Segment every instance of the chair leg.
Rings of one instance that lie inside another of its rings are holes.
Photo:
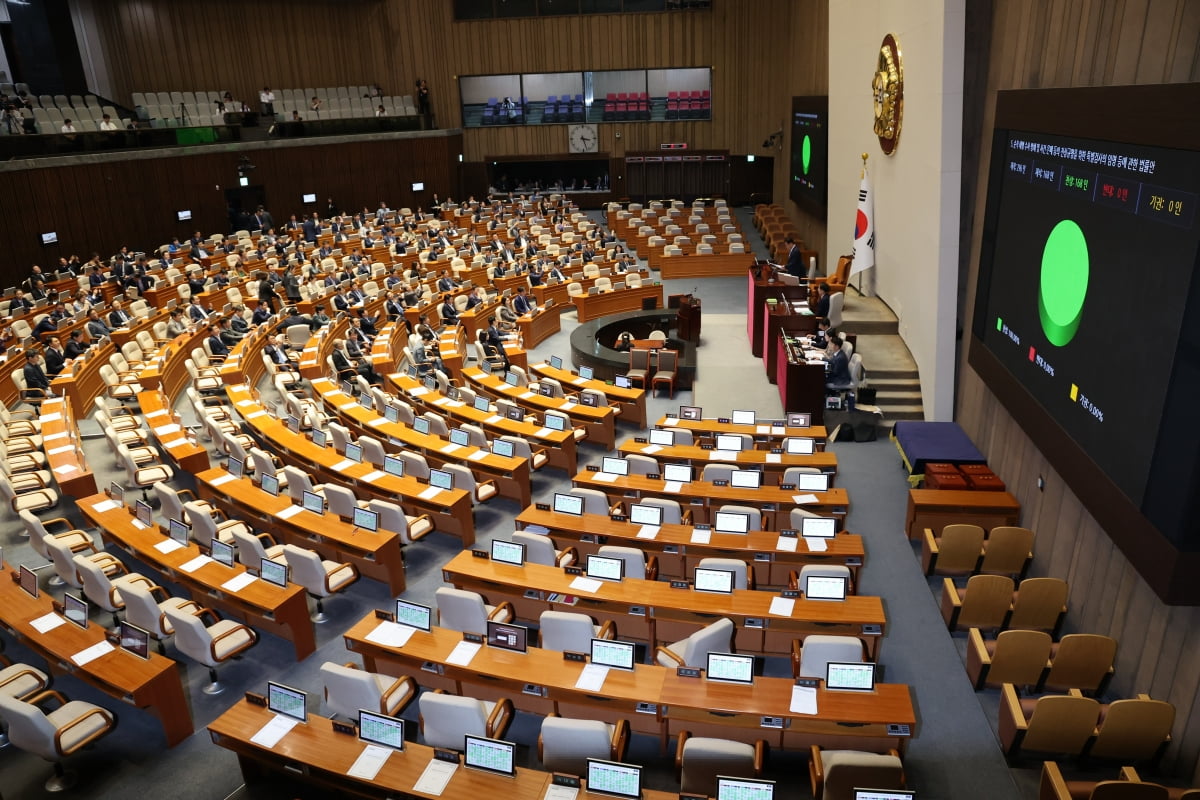
[[[316,611],[310,618],[312,622],[319,624],[324,623],[328,621],[328,617],[324,612],[322,598],[316,596]]]
[[[67,771],[64,767],[61,762],[54,762],[54,774],[43,784],[46,791],[55,793],[64,791],[73,787],[77,781],[77,775],[72,771]]]
[[[225,691],[225,686],[219,682],[216,668],[210,667],[209,670],[210,683],[201,690],[206,694],[211,695],[218,695]]]

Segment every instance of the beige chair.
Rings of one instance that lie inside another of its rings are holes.
[[[624,758],[629,738],[629,726],[627,720],[621,719],[614,723],[591,720],[567,719],[551,713],[544,719],[538,738],[538,756],[544,770],[573,775],[587,775],[587,759],[592,758],[614,761],[620,761]]]
[[[333,714],[356,719],[360,708],[394,717],[405,708],[417,694],[418,687],[411,677],[406,676],[397,678],[359,669],[352,664],[343,665],[325,661],[319,669],[324,685],[324,695],[327,707]]]
[[[545,466],[549,459],[545,448],[533,448],[525,438],[511,435],[499,436],[500,440],[512,443],[514,456],[524,458],[528,460],[532,469],[537,470]]]
[[[39,669],[23,663],[13,663],[0,654],[0,695],[17,700],[25,700],[48,688],[50,684],[50,676]],[[9,746],[6,726],[0,717],[0,749]]]
[[[716,652],[732,652],[736,628],[733,622],[726,618],[721,618],[684,639],[666,646],[659,646],[656,651],[656,662],[662,666],[673,668],[679,666],[688,666],[705,667],[709,653]]]
[[[591,514],[603,516],[608,516],[614,508],[619,508],[619,506],[610,506],[607,497],[604,492],[598,490],[580,487],[573,487],[566,493],[582,498],[584,502],[583,509],[584,514]]]
[[[512,702],[507,697],[495,702],[446,694],[439,691],[422,693],[418,701],[420,728],[424,743],[429,746],[459,750],[464,749],[464,736],[469,735],[492,738],[498,738],[503,736],[514,716]]]
[[[0,474],[0,497],[10,508],[14,513],[26,510],[37,513],[57,506],[59,499],[59,495],[55,490],[45,487],[40,479],[25,487],[23,491],[18,492],[7,475]]]
[[[8,725],[8,739],[17,747],[54,763],[54,775],[43,784],[48,792],[57,792],[70,788],[75,782],[75,775],[64,770],[61,761],[112,731],[116,724],[116,717],[105,708],[82,701],[69,701],[56,691],[44,690],[23,700],[8,696],[0,691],[0,715]],[[41,707],[48,702],[56,702],[58,707],[48,713]]]
[[[1052,643],[1050,635],[1041,631],[1007,630],[1000,633],[995,639],[985,640],[978,628],[971,628],[968,632],[967,655],[967,672],[976,690],[1005,683],[1031,687],[1039,685],[1048,667]]]
[[[1067,582],[1056,578],[1028,578],[1020,583],[1014,596],[1012,611],[1005,626],[1013,629],[1036,630],[1045,630],[1056,636],[1063,619],[1067,612],[1067,603],[1068,586]]]
[[[885,754],[872,753],[850,750],[825,750],[817,745],[812,745],[809,767],[813,800],[854,800],[854,788],[865,787],[877,789],[902,789],[905,785],[905,775],[898,751],[892,750]]]
[[[706,557],[698,560],[696,569],[711,569],[728,571],[733,573],[733,589],[738,590],[754,589],[755,585],[753,567],[745,561],[737,558]]]
[[[47,535],[42,541],[59,578],[66,586],[77,589],[82,588],[82,583],[74,560],[77,554],[67,542]],[[98,565],[107,575],[114,576],[125,572],[124,564],[108,553],[102,551],[89,554],[85,557]]]
[[[370,499],[367,505],[368,510],[376,512],[379,516],[379,526],[381,530],[390,531],[396,533],[402,545],[410,544],[423,538],[434,530],[434,526],[428,514],[423,514],[412,516],[406,514],[400,505],[379,499]]]
[[[114,629],[119,625],[118,613],[124,610],[126,605],[122,592],[128,587],[135,584],[145,587],[150,587],[156,585],[144,576],[137,573],[107,575],[103,567],[84,555],[75,554],[73,561],[85,595],[97,607],[112,614]]]
[[[1066,691],[1072,688],[1096,695],[1102,695],[1113,675],[1117,641],[1110,637],[1097,634],[1068,634],[1051,647],[1050,668],[1038,690]]]
[[[77,554],[85,551],[96,552],[95,543],[91,535],[81,530],[72,529],[69,521],[64,518],[59,518],[43,521],[28,510],[21,510],[19,514],[29,543],[37,554],[48,561],[52,561],[51,553],[45,541],[48,536],[64,546],[66,552]],[[51,587],[63,586],[62,579],[55,576],[48,582]],[[56,533],[50,533],[50,526],[67,529]]]
[[[446,463],[442,465],[442,469],[449,472],[453,475],[453,486],[457,489],[469,492],[475,502],[485,502],[498,494],[495,480],[478,480],[470,469],[460,464]]]
[[[793,640],[792,653],[792,672],[794,678],[811,678],[826,679],[828,663],[865,663],[867,659],[867,647],[861,639],[852,636],[812,634],[801,640]]]
[[[1067,781],[1055,761],[1045,761],[1043,765],[1038,800],[1169,800],[1200,800],[1200,789],[1183,790],[1182,792],[1172,791],[1161,785],[1142,781],[1133,767],[1121,767],[1118,779],[1098,781]]]
[[[559,551],[550,537],[546,535],[524,531],[515,531],[512,535],[512,542],[525,545],[525,560],[529,563],[549,566],[564,567],[576,564],[579,559],[578,551],[573,546]]]
[[[436,589],[435,595],[438,614],[438,625],[456,631],[486,635],[487,621],[510,622],[515,619],[515,613],[512,605],[507,600],[496,606],[487,605],[483,597],[475,592],[443,587]]]
[[[598,548],[597,555],[621,559],[624,563],[624,574],[626,578],[652,580],[657,580],[659,567],[656,555],[649,555],[641,548],[615,545],[603,545]]]
[[[713,797],[717,796],[717,780],[719,776],[726,777],[755,778],[762,774],[766,748],[766,740],[760,739],[753,744],[706,737],[693,737],[689,731],[682,730],[678,733],[675,760],[675,766],[680,778],[681,793]]]
[[[590,652],[591,639],[616,639],[616,629],[612,619],[598,626],[587,614],[547,610],[541,613],[539,620],[540,645],[542,649],[583,653]]]
[[[1003,576],[975,575],[969,579],[965,588],[960,590],[949,577],[944,579],[941,600],[941,612],[949,630],[954,631],[960,628],[974,627],[987,630],[996,630],[1003,627],[1011,607],[1014,587],[1012,579]]]
[[[1007,575],[1022,581],[1033,557],[1033,547],[1034,533],[1030,529],[1008,526],[999,526],[992,529],[983,543],[983,558],[978,569],[983,574]]]
[[[118,445],[118,454],[126,472],[127,486],[132,485],[142,490],[143,498],[146,502],[150,501],[146,490],[156,483],[172,479],[174,475],[172,468],[164,464],[151,464],[140,466],[135,462],[131,453],[125,445]]]
[[[162,609],[175,632],[175,645],[178,651],[208,667],[210,682],[202,691],[211,695],[220,694],[226,688],[218,682],[216,667],[246,650],[258,642],[258,635],[254,630],[236,621],[219,619],[213,610],[205,608],[193,611],[188,608],[166,608]],[[211,624],[205,626],[204,617],[211,619]]]
[[[303,586],[316,601],[316,609],[311,618],[314,623],[324,623],[329,618],[324,614],[323,602],[325,598],[343,590],[359,579],[359,573],[356,566],[349,562],[343,563],[322,559],[320,555],[314,551],[288,544],[284,544],[284,556],[291,570],[290,580]]]
[[[153,585],[148,586],[140,582],[132,582],[121,587],[121,596],[125,604],[126,621],[144,629],[157,643],[160,654],[166,652],[162,641],[175,633],[166,612],[169,607],[182,613],[200,611],[200,607],[194,600],[170,597],[161,586]]]
[[[924,529],[922,552],[922,567],[926,575],[966,576],[974,573],[982,556],[984,544],[984,531],[982,527],[970,524],[949,524],[944,526],[940,536],[935,536],[933,530],[929,528]]]
[[[1171,741],[1171,731],[1175,718],[1175,707],[1168,702],[1151,699],[1147,694],[1139,694],[1137,698],[1118,700],[1102,707],[1100,722],[1086,755],[1090,758],[1105,759],[1125,764],[1138,763],[1157,764]]]
[[[1021,755],[1028,751],[1070,755],[1080,755],[1092,736],[1100,716],[1100,705],[1096,700],[1076,695],[1049,695],[1021,698],[1012,684],[1004,684],[1001,688],[999,715],[999,734],[1004,755],[1013,764]]]

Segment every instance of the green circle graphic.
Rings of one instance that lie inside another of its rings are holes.
[[[1081,319],[1088,288],[1090,263],[1087,241],[1079,225],[1071,220],[1063,220],[1056,225],[1047,237],[1042,256],[1038,303],[1039,315],[1043,331],[1051,344],[1061,347],[1069,343],[1077,332]]]
[[[802,144],[802,160],[803,172],[806,176],[809,172],[812,152],[812,144],[809,136],[805,134]]]

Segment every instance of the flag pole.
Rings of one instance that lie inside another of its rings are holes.
[[[862,168],[860,171],[860,183],[865,177],[867,163],[869,156],[868,152],[862,152],[861,157],[863,164]],[[860,282],[859,286],[854,286],[848,279],[848,285],[855,288],[856,292],[860,297],[863,296],[861,288],[862,279],[860,277]]]

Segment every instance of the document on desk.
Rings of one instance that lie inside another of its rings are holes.
[[[254,405],[255,401],[251,399],[243,399],[236,402],[235,405],[239,407],[244,407]]]
[[[365,638],[371,642],[389,647],[401,648],[409,641],[415,629],[409,626],[385,620],[379,623]]]
[[[654,525],[642,525],[637,533],[636,538],[641,539],[647,539],[651,540],[656,538],[660,530],[660,526]]]
[[[794,610],[795,602],[794,598],[773,597],[768,611],[772,615],[784,617],[791,617]]]
[[[418,498],[424,500],[431,500],[439,496],[442,490],[439,487],[431,486],[418,493]]]
[[[62,419],[62,415],[60,411],[46,415],[41,415],[39,418],[39,422],[44,423],[58,421]]]
[[[665,417],[661,424],[665,427],[674,427],[678,425],[679,419],[676,417]]]
[[[601,580],[589,578],[584,576],[579,576],[574,579],[568,587],[574,590],[581,592],[594,593],[598,592],[604,583]]]
[[[616,481],[619,476],[613,473],[598,472],[594,474],[593,479],[596,482],[600,482],[611,483]]]
[[[380,470],[372,470],[372,471],[362,476],[360,480],[368,482],[372,482],[384,477],[387,473]]]
[[[817,689],[810,687],[794,686],[792,689],[791,699],[789,707],[789,711],[793,713],[809,715],[814,715],[818,714],[817,702]]]
[[[106,500],[101,502],[97,503],[92,506],[93,510],[98,513],[103,513],[121,508],[122,504],[113,500]]]
[[[431,402],[435,405],[441,406],[450,402],[449,398],[444,396],[440,396]]]
[[[554,431],[547,427],[543,427],[536,431],[534,435],[537,438],[544,438],[548,437],[552,435]]]
[[[337,406],[337,410],[344,411],[354,408],[358,403],[354,401],[343,403]]]
[[[694,544],[709,544],[711,540],[711,530],[693,530],[691,535],[690,542]]]
[[[167,425],[161,426],[154,429],[154,431],[160,438],[167,435],[181,431],[180,425],[172,423]]]
[[[102,640],[71,656],[71,660],[79,666],[83,666],[92,661],[114,650],[114,646],[106,640]]]
[[[488,452],[477,448],[471,453],[467,456],[468,460],[474,461],[478,461],[483,460],[488,456]]]
[[[819,537],[803,537],[807,547],[810,552],[826,552],[828,548],[826,539]]]
[[[238,575],[222,584],[221,589],[231,592],[237,592],[253,583],[257,578],[252,574],[247,572]]]
[[[55,613],[51,612],[46,614],[31,621],[31,626],[39,633],[43,634],[65,623],[64,618]]]
[[[130,521],[133,527],[139,530],[148,530],[151,526],[144,523],[140,520],[135,518]]]
[[[237,479],[231,474],[225,473],[210,481],[209,482],[210,486],[219,486]]]
[[[461,666],[467,666],[481,647],[480,643],[460,641],[446,658],[446,663]]]
[[[676,481],[666,481],[663,488],[666,493],[679,493],[682,489],[683,485],[682,482]]]
[[[444,791],[449,781],[457,769],[459,764],[433,759],[429,763],[413,786],[414,791],[429,795],[440,796]]]
[[[534,392],[528,391],[524,391],[516,396],[520,399],[529,399],[538,396]]]
[[[387,421],[386,417],[376,417],[369,422],[368,425],[374,427],[378,427],[384,425]]]
[[[776,543],[776,549],[781,551],[792,552],[796,552],[798,548],[798,541],[797,537],[779,536]]]
[[[367,745],[353,764],[345,773],[349,776],[365,780],[374,780],[394,750],[374,745]]]
[[[418,397],[428,393],[430,391],[426,388],[422,386],[420,387],[415,387],[408,390],[409,395],[414,397]]]
[[[582,386],[587,384],[588,380],[581,377],[576,377],[571,380],[571,383],[578,386]]]
[[[277,715],[256,732],[250,741],[266,748],[272,748],[289,732],[300,722],[296,719]]]
[[[45,451],[46,455],[51,456],[73,451],[76,447],[73,445],[66,445],[50,449]]]
[[[187,573],[191,573],[209,563],[213,563],[213,560],[208,556],[204,555],[200,555],[179,566],[180,570]]]
[[[643,447],[641,451],[644,454],[652,454],[660,451],[663,448],[659,445],[654,444],[650,444]]]
[[[797,494],[792,497],[794,503],[798,505],[810,504],[819,502],[819,498],[814,494]]]
[[[461,445],[451,442],[440,448],[440,452],[447,454],[452,454],[456,452],[461,449]]]
[[[358,463],[350,459],[344,459],[335,464],[331,469],[335,472],[343,472]]]
[[[771,432],[771,427],[768,425],[756,425],[755,434],[767,434]]]
[[[53,472],[57,474],[62,474],[76,471],[80,468],[74,464],[64,464],[53,468]]]
[[[499,415],[491,415],[484,420],[484,423],[491,425],[501,421],[503,417]]]
[[[551,783],[547,788],[546,792],[543,797],[543,800],[576,800],[579,792],[578,787],[562,786]]]
[[[596,692],[601,691],[605,680],[610,668],[606,666],[593,664],[588,664],[583,667],[575,685],[575,688],[585,691]]]
[[[155,544],[154,549],[163,554],[167,554],[186,547],[173,539],[168,538]]]
[[[287,520],[304,510],[302,506],[294,505],[289,505],[275,514],[276,518]]]
[[[782,454],[778,453],[766,453],[765,456],[765,463],[782,463]]]
[[[250,420],[255,419],[259,417],[268,415],[268,412],[265,410],[258,410],[246,415],[245,419]]]
[[[722,460],[727,461],[738,461],[738,451],[714,450],[709,453],[709,460],[712,461]]]
[[[55,441],[59,439],[68,437],[69,434],[65,431],[60,431],[60,432],[44,436],[43,438],[43,442],[50,442]]]

